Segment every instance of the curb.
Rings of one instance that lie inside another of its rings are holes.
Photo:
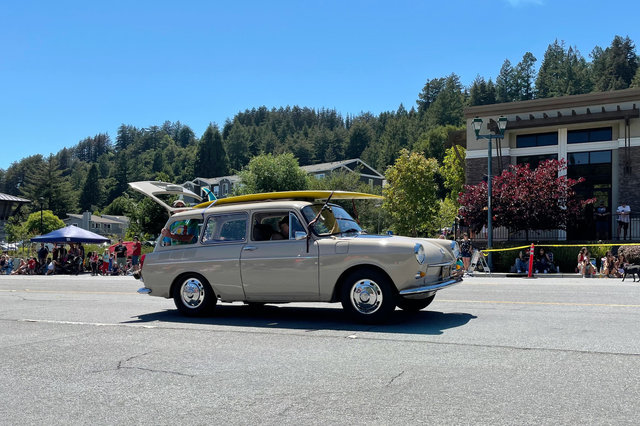
[[[527,274],[509,273],[493,273],[488,274],[480,271],[476,271],[471,277],[488,278],[528,278]],[[582,275],[577,273],[551,273],[549,274],[533,274],[532,278],[541,278],[545,279],[552,278],[582,278]],[[595,275],[592,277],[584,277],[587,278],[599,278]]]

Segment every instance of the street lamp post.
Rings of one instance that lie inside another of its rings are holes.
[[[493,241],[492,214],[492,139],[503,139],[507,123],[507,118],[502,116],[497,120],[497,127],[492,119],[489,123],[494,125],[490,129],[493,133],[484,134],[480,134],[483,122],[482,118],[476,117],[472,122],[475,134],[477,139],[488,139],[488,167],[487,171],[488,197],[487,206],[488,210],[487,225],[487,248],[491,250]],[[488,261],[488,265],[491,270],[493,268],[491,251],[489,252]]]

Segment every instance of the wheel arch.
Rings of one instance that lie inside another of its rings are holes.
[[[373,270],[385,276],[389,281],[391,283],[394,290],[397,294],[398,291],[394,281],[385,270],[378,266],[374,264],[360,264],[352,266],[344,271],[342,273],[337,280],[332,293],[331,302],[336,302],[340,301],[340,297],[342,288],[346,281],[346,278],[353,273],[357,272]]]
[[[213,291],[215,297],[220,297],[214,286],[207,278],[200,273],[196,272],[186,271],[177,275],[173,280],[169,290],[169,298],[173,297],[176,287],[180,285],[183,279],[188,276],[195,276],[209,284],[209,285]]]

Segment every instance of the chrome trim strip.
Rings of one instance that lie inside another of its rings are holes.
[[[151,294],[152,290],[144,287],[137,290],[137,293],[142,294]]]
[[[454,261],[452,262],[445,262],[433,264],[427,264],[427,267],[438,267],[451,266],[455,265],[456,262]]]
[[[442,282],[426,286],[416,288],[406,289],[399,292],[399,294],[403,296],[406,295],[410,295],[430,292],[444,288],[449,286],[454,285],[462,281],[462,278],[455,278]]]

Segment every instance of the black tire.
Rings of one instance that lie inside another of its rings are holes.
[[[417,312],[425,308],[431,304],[435,297],[435,294],[426,298],[420,299],[410,299],[399,297],[397,301],[397,306],[404,311],[409,312]]]
[[[394,286],[389,278],[385,275],[375,270],[359,270],[351,273],[346,277],[341,288],[341,300],[343,308],[352,318],[359,322],[370,324],[383,322],[389,319],[391,313],[395,310],[397,294]]]
[[[191,317],[197,317],[206,315],[212,312],[217,302],[217,298],[207,280],[199,274],[188,274],[180,277],[174,285],[173,294],[174,303],[181,314]]]

